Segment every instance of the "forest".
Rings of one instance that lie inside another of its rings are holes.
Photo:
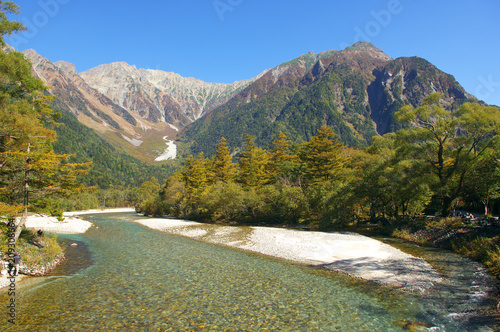
[[[333,129],[325,125],[305,143],[297,144],[280,131],[270,150],[255,146],[253,135],[245,135],[244,146],[239,153],[231,152],[224,137],[217,143],[215,156],[207,159],[203,153],[185,158],[181,168],[162,185],[155,177],[143,183],[139,190],[139,201],[135,209],[145,215],[170,217],[218,223],[264,225],[278,225],[323,230],[346,230],[393,236],[420,244],[450,249],[484,263],[494,275],[500,275],[500,233],[497,218],[500,194],[499,141],[500,111],[497,107],[467,102],[454,111],[449,111],[439,92],[428,96],[420,107],[405,106],[395,113],[395,120],[402,129],[382,136],[373,136],[371,145],[364,149],[345,146],[337,140]]]
[[[51,106],[53,99],[43,82],[32,75],[31,64],[21,53],[0,51],[0,217],[10,221],[22,216],[14,231],[17,240],[29,212],[41,212],[61,216],[63,210],[75,210],[136,204],[136,210],[144,214],[214,222],[297,226],[325,230],[353,229],[369,223],[391,228],[418,220],[423,227],[445,226],[449,228],[462,227],[468,220],[455,217],[457,211],[469,211],[491,217],[499,212],[500,182],[499,162],[500,144],[499,140],[500,114],[498,107],[475,103],[465,103],[459,107],[450,107],[439,93],[430,94],[419,107],[403,106],[394,115],[398,130],[382,136],[374,136],[367,148],[348,146],[336,139],[334,129],[324,125],[303,144],[279,131],[270,147],[261,148],[254,141],[255,137],[247,134],[241,151],[231,151],[225,137],[220,137],[214,156],[208,159],[203,153],[187,156],[179,170],[174,173],[174,166],[152,167],[117,151],[67,113],[55,111]],[[500,275],[499,227],[493,235],[471,239],[459,248],[462,252],[486,262],[490,259]],[[4,25],[0,38],[0,44],[4,46],[3,36],[24,30],[22,24],[6,20],[5,12],[17,13],[17,7],[10,3],[0,14]],[[419,216],[436,216],[428,220]],[[405,229],[400,228],[398,233],[404,235]]]
[[[500,112],[498,108],[469,102],[453,112],[448,111],[439,93],[434,93],[426,98],[421,107],[404,106],[394,116],[403,128],[394,133],[373,137],[371,145],[364,149],[349,147],[336,140],[334,130],[324,125],[308,142],[294,145],[281,131],[269,151],[256,146],[252,136],[246,134],[243,149],[233,158],[223,136],[217,145],[215,157],[208,159],[202,153],[185,159],[181,170],[171,176],[161,188],[155,179],[144,183],[141,189],[146,194],[137,209],[149,215],[166,215],[197,220],[247,223],[304,224],[323,229],[341,229],[367,220],[391,223],[424,213],[445,217],[462,208],[480,210],[485,215],[491,215],[500,187],[498,131],[500,123]]]

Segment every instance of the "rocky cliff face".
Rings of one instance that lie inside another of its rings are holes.
[[[184,78],[177,74],[154,70],[140,69],[122,62],[99,66],[83,73],[78,73],[74,65],[64,61],[52,62],[32,50],[22,52],[32,62],[34,74],[48,85],[50,93],[59,96],[53,103],[53,107],[73,113],[81,123],[93,129],[112,144],[127,151],[137,157],[148,155],[145,159],[154,159],[162,151],[159,146],[164,146],[164,137],[174,138],[180,129],[222,104],[255,80],[251,79],[230,84],[208,83],[192,78]],[[149,141],[146,148],[139,146],[147,140]]]
[[[397,129],[392,120],[392,115],[403,106],[407,104],[411,104],[415,107],[420,106],[425,97],[434,92],[440,92],[451,109],[458,107],[465,101],[474,101],[473,97],[465,91],[452,76],[441,71],[436,67],[424,59],[416,57],[411,57],[407,58],[398,58],[374,69],[372,74],[376,77],[367,88],[372,119],[376,123],[378,133],[383,134]]]
[[[114,130],[122,130],[131,134],[135,133],[135,128],[137,124],[135,117],[123,108],[115,104],[108,98],[89,86],[78,74],[75,69],[74,65],[62,61],[54,63],[36,53],[34,50],[28,50],[23,52],[26,57],[31,60],[35,75],[43,81],[50,87],[50,92],[58,97],[54,102],[54,106],[62,110],[69,111],[79,118],[81,122],[99,131],[104,131],[110,128]]]
[[[119,62],[99,66],[79,74],[90,86],[94,88],[117,104],[125,109],[139,113],[142,117],[154,122],[168,122],[181,127],[199,118],[227,101],[236,93],[251,83],[254,79],[236,82],[232,84],[208,83],[192,78],[185,78],[177,74],[158,70],[140,69],[123,62]]]

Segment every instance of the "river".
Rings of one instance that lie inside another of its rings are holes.
[[[7,308],[3,306],[1,327],[3,331],[100,331],[123,330],[159,331],[403,331],[411,326],[423,330],[425,325],[433,331],[492,331],[493,317],[488,315],[493,304],[481,296],[490,291],[494,280],[478,265],[451,253],[402,244],[397,244],[430,260],[445,277],[445,282],[425,296],[402,292],[320,268],[297,264],[252,253],[206,243],[149,229],[131,221],[138,218],[135,212],[84,216],[96,225],[82,235],[66,235],[59,238],[81,244],[69,254],[70,258],[49,276],[38,278],[26,278],[16,285],[16,325],[7,323]],[[5,290],[0,293],[1,303],[8,303],[9,297]]]

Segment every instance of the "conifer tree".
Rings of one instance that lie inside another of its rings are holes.
[[[4,45],[3,37],[25,29],[21,24],[7,21],[6,14],[18,14],[18,7],[11,2],[0,2],[0,43],[2,47],[0,54],[0,210],[0,217],[14,220],[18,212],[24,210],[21,220],[16,224],[15,239],[17,240],[26,220],[28,209],[42,209],[51,194],[66,194],[80,190],[82,186],[76,182],[76,176],[84,172],[88,164],[73,164],[66,162],[69,156],[54,153],[52,145],[56,137],[55,132],[46,128],[47,123],[53,123],[57,114],[48,106],[52,98],[45,95],[46,88],[41,80],[34,77],[31,72],[31,63],[21,54]]]
[[[233,163],[229,147],[227,146],[226,139],[222,137],[217,145],[216,154],[213,160],[213,169],[214,177],[215,181],[229,182],[233,180],[236,173],[236,169]]]
[[[277,139],[273,143],[273,149],[270,155],[270,171],[272,176],[278,181],[280,181],[289,186],[293,181],[297,179],[300,172],[300,160],[298,156],[291,151],[291,142],[284,133],[280,131]]]
[[[342,168],[346,159],[344,152],[344,146],[332,138],[336,135],[333,130],[324,124],[318,131],[317,135],[312,137],[309,142],[304,143],[304,148],[301,157],[305,166],[304,174],[313,182],[327,181],[332,179]]]
[[[203,191],[206,187],[208,182],[207,162],[202,151],[195,160],[192,155],[188,156],[185,162],[181,173],[185,186],[187,192],[189,196],[193,197],[198,197]]]
[[[272,174],[267,166],[268,166],[269,156],[267,152],[262,149],[256,147],[253,141],[254,137],[245,133],[243,152],[240,153],[240,158],[238,180],[247,188],[260,186],[269,182]]]

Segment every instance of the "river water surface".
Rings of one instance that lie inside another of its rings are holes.
[[[16,285],[16,325],[8,324],[4,305],[0,327],[5,331],[199,331],[400,331],[410,328],[437,331],[493,331],[493,315],[488,315],[493,304],[481,296],[492,290],[493,279],[487,275],[481,267],[452,254],[413,247],[406,249],[429,258],[445,277],[445,282],[427,295],[421,296],[394,290],[319,268],[301,265],[152,230],[131,221],[139,217],[133,213],[113,214],[90,215],[85,217],[96,225],[83,235],[59,236],[70,241],[78,241],[81,245],[68,255],[72,257],[50,276],[39,278],[27,278]],[[9,297],[5,290],[0,294],[1,303],[8,303]]]

